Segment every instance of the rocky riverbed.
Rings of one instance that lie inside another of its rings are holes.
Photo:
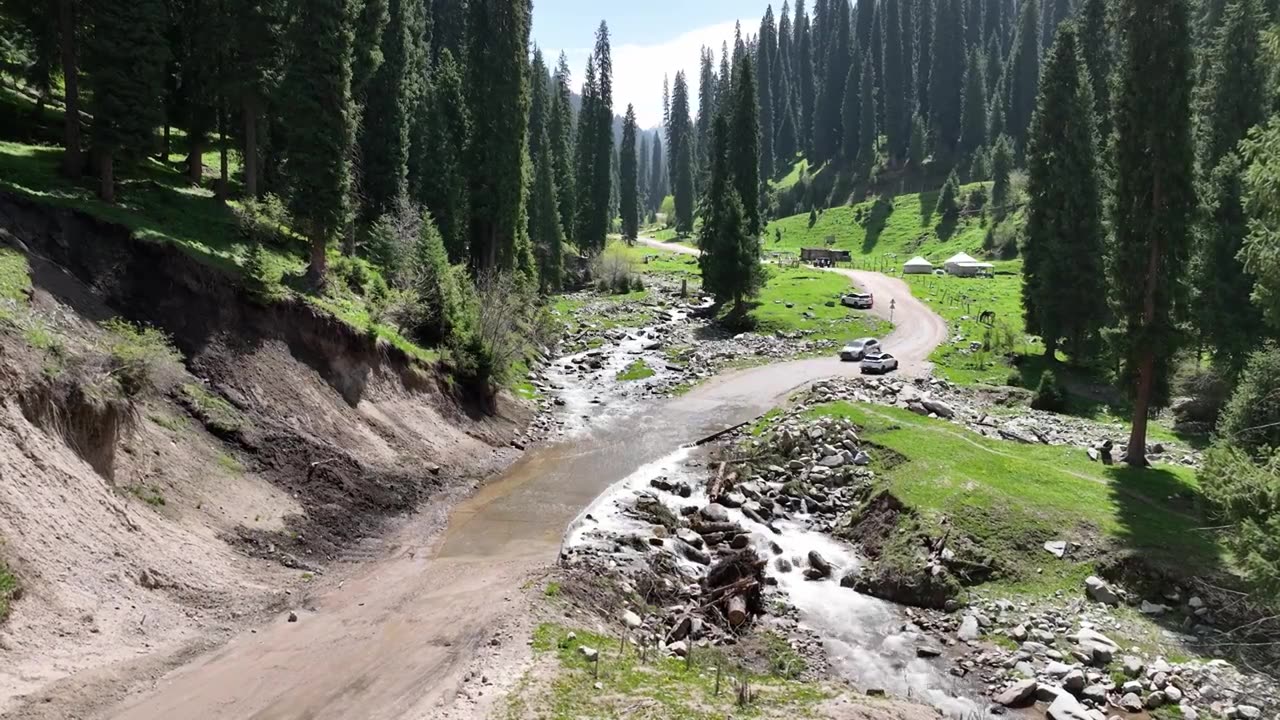
[[[1155,598],[1092,578],[1077,591],[1034,601],[933,593],[928,578],[945,578],[957,557],[942,543],[924,555],[910,595],[872,575],[858,542],[875,534],[874,508],[887,497],[876,492],[875,458],[882,450],[861,441],[858,428],[843,419],[805,417],[807,406],[838,400],[876,402],[937,416],[1010,441],[1078,445],[1082,453],[1109,437],[1104,426],[1029,412],[993,424],[978,391],[962,390],[934,380],[908,384],[887,377],[820,382],[788,412],[771,420],[758,435],[732,434],[715,449],[683,449],[627,478],[581,514],[566,539],[561,558],[567,567],[614,575],[650,609],[635,625],[663,652],[681,656],[698,646],[733,645],[765,629],[782,634],[815,672],[842,677],[853,687],[869,694],[887,693],[932,704],[945,714],[966,717],[1022,712],[1063,720],[1160,717],[1254,719],[1278,717],[1280,693],[1272,679],[1222,660],[1188,660],[1168,648],[1199,647],[1220,634],[1218,611],[1192,587],[1170,586]],[[1197,458],[1184,448],[1155,453],[1175,461],[1193,463]],[[1040,552],[1061,556],[1073,548],[1048,542]],[[875,597],[910,600],[934,609],[901,606]],[[1125,638],[1149,638],[1155,632],[1160,642],[1126,642]]]

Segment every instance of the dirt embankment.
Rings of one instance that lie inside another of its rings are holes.
[[[439,372],[299,301],[259,303],[242,294],[234,277],[189,257],[171,245],[142,241],[126,229],[79,214],[0,195],[0,245],[26,257],[32,290],[0,326],[0,556],[19,578],[24,592],[0,630],[0,715],[69,717],[103,698],[68,698],[69,686],[113,696],[220,641],[247,619],[304,605],[320,573],[342,574],[336,562],[381,554],[377,538],[386,522],[451,489],[491,474],[513,458],[509,440],[528,418],[524,406],[502,403],[494,417],[453,393]],[[76,382],[73,359],[99,353],[111,317],[152,325],[170,334],[183,359],[156,391],[122,402]]]

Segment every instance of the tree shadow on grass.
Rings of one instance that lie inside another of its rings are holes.
[[[930,226],[934,217],[939,194],[938,190],[918,193],[920,206],[921,226],[926,228]]]
[[[872,253],[878,244],[889,219],[894,210],[891,201],[878,196],[873,202],[869,210],[869,216],[865,225],[865,233],[861,251],[865,255]]]

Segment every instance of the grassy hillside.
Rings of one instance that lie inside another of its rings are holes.
[[[1046,540],[1068,539],[1083,545],[1093,554],[1107,550],[1135,550],[1153,561],[1187,573],[1220,571],[1222,554],[1212,535],[1201,530],[1200,493],[1192,470],[1176,465],[1140,471],[1091,463],[1079,448],[1059,446],[1025,446],[983,437],[943,421],[920,417],[896,408],[838,403],[813,409],[812,415],[846,417],[864,429],[861,437],[902,457],[890,461],[891,453],[875,453],[878,472],[888,490],[922,514],[925,525],[947,522],[956,532],[970,538],[1008,572],[1002,581],[1012,590],[1044,595],[1063,588],[1078,592],[1080,579],[1092,571],[1091,560],[1057,560],[1039,549]]]
[[[830,247],[852,251],[855,256],[898,255],[903,262],[918,253],[936,262],[962,251],[975,255],[981,251],[986,231],[986,220],[979,217],[966,217],[956,224],[943,224],[935,212],[938,192],[931,191],[897,196],[892,201],[874,200],[851,206],[834,207],[820,212],[816,223],[810,228],[808,213],[775,220],[766,228],[762,243],[764,252],[797,252],[804,247]],[[989,187],[989,182],[963,186],[962,197],[979,186]],[[827,246],[828,237],[834,237],[834,245]]]

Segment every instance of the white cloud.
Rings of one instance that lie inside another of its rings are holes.
[[[639,125],[645,129],[657,127],[662,121],[662,87],[664,75],[672,81],[679,70],[685,71],[691,94],[691,108],[696,115],[701,49],[705,46],[712,48],[718,66],[722,43],[733,41],[735,21],[731,20],[689,31],[669,40],[654,44],[626,44],[613,46],[614,92],[614,109],[616,114],[623,115],[628,104],[634,104]],[[567,51],[567,57],[574,75],[574,91],[580,90],[581,78],[589,49]]]

